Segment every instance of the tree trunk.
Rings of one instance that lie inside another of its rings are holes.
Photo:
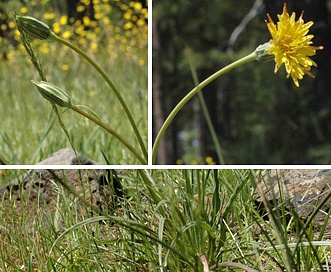
[[[152,41],[153,45],[153,96],[153,133],[157,133],[160,129],[164,121],[164,116],[162,104],[161,89],[162,76],[161,75],[161,46],[159,37],[158,33],[157,20],[158,19],[154,18],[152,23],[153,39]],[[166,164],[167,158],[166,145],[164,137],[159,144],[157,160],[157,164]]]

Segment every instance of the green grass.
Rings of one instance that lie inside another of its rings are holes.
[[[288,210],[281,204],[273,208],[265,203],[265,208],[272,214],[267,221],[254,204],[257,197],[255,189],[257,181],[262,177],[259,171],[236,170],[128,170],[119,174],[125,197],[117,203],[98,213],[94,207],[85,202],[68,200],[68,191],[59,186],[56,201],[56,212],[49,213],[49,205],[42,207],[42,201],[33,204],[34,208],[25,209],[19,214],[14,201],[10,200],[2,205],[0,220],[1,239],[0,256],[2,263],[2,271],[243,271],[243,266],[249,271],[321,271],[330,265],[330,242],[325,239],[322,229],[318,234],[313,228],[313,220],[304,222],[298,217],[295,209]],[[19,173],[8,170],[2,178],[4,183]],[[92,209],[94,216],[89,215]]]
[[[49,102],[45,100],[31,83],[31,79],[40,80],[31,63],[26,62],[27,54],[22,54],[17,51],[13,58],[7,61],[2,60],[0,64],[0,84],[1,88],[0,97],[0,110],[3,117],[0,132],[0,149],[1,157],[7,164],[33,164],[47,157],[54,152],[61,148],[70,147],[69,142],[57,121]],[[68,50],[64,50],[63,46],[53,44],[50,53],[42,54],[36,49],[36,53],[41,62],[48,81],[66,90],[74,103],[87,106],[97,113],[102,121],[118,132],[133,145],[139,149],[135,136],[122,108],[110,89],[99,75],[83,60],[76,54]],[[110,54],[101,48],[97,53],[91,55],[108,74],[120,91],[132,113],[147,146],[147,66],[138,64],[139,57],[145,59],[147,64],[147,54],[146,49],[138,50],[131,55],[124,55],[121,51]],[[105,163],[101,150],[105,152],[110,164],[138,164],[139,162],[118,140],[81,116],[71,111],[67,111],[62,114],[64,123],[70,134],[77,152],[85,154],[97,162]],[[66,72],[61,69],[64,64],[70,66]]]

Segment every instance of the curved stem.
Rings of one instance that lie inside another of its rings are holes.
[[[146,160],[143,158],[141,156],[132,145],[129,144],[122,136],[98,119],[82,110],[75,105],[71,104],[70,109],[71,109],[82,115],[98,125],[117,138],[121,143],[127,147],[127,149],[131,151],[139,161],[143,164],[147,164]]]
[[[136,124],[129,109],[119,91],[111,80],[97,63],[91,59],[88,55],[77,47],[75,46],[63,39],[54,34],[51,36],[55,39],[54,40],[59,42],[70,48],[76,52],[80,55],[94,67],[97,71],[104,79],[111,88],[122,106],[130,122],[135,134],[137,138],[142,151],[145,157],[146,161],[148,157],[148,153],[145,145],[140,134]]]
[[[175,107],[169,115],[163,124],[158,133],[155,140],[152,151],[152,162],[154,165],[155,161],[159,143],[171,122],[184,105],[197,93],[203,88],[222,75],[233,69],[238,67],[246,63],[257,59],[257,54],[254,50],[254,52],[232,63],[221,69],[206,79],[189,92]]]

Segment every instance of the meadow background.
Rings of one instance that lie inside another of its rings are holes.
[[[0,111],[2,118],[0,133],[0,144],[1,162],[7,164],[34,164],[61,148],[70,147],[69,142],[57,121],[49,102],[44,99],[30,81],[39,80],[37,71],[33,67],[20,41],[20,37],[13,21],[13,14],[32,16],[48,24],[56,34],[78,46],[96,61],[105,71],[120,91],[130,109],[147,146],[147,13],[147,1],[111,1],[105,0],[83,1],[18,1],[12,0],[0,2]],[[41,63],[48,81],[66,90],[75,104],[87,106],[97,113],[102,121],[114,129],[133,145],[139,147],[134,134],[122,108],[109,87],[97,73],[82,59],[75,53],[61,45],[47,41],[32,40],[33,49]],[[74,112],[61,110],[63,121],[73,141],[76,151],[86,155],[95,161],[105,163],[101,150],[105,153],[110,164],[134,164],[138,162],[120,142],[97,126]],[[74,8],[68,6],[75,3]]]

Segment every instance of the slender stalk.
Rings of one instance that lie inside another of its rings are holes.
[[[232,63],[221,69],[203,81],[188,93],[175,107],[169,115],[163,124],[157,135],[153,146],[152,153],[152,163],[155,163],[156,156],[159,144],[164,134],[174,118],[177,114],[190,99],[203,88],[222,75],[250,61],[257,60],[258,55],[255,50],[254,52]]]
[[[216,153],[219,161],[221,165],[224,165],[224,159],[222,155],[222,151],[221,146],[218,140],[217,135],[210,116],[204,97],[202,93],[198,91],[198,96],[205,119],[211,135],[215,148]],[[192,60],[190,56],[190,51],[188,51],[188,58],[191,71],[195,86],[199,84],[199,82],[196,70],[194,66],[193,65]]]
[[[126,141],[122,136],[98,119],[82,110],[78,107],[75,105],[71,104],[70,109],[71,109],[82,115],[98,125],[114,136],[134,154],[139,161],[143,164],[147,164],[146,160],[136,151],[136,148],[135,148]]]
[[[70,145],[72,148],[75,154],[79,161],[79,158],[73,143],[68,131],[63,122],[60,114],[58,110],[56,105],[54,103],[50,103],[52,104],[52,108],[54,112],[55,113],[58,120],[59,124],[64,132],[66,136],[69,141]]]
[[[52,38],[56,41],[61,43],[70,48],[76,52],[80,55],[94,67],[97,71],[104,79],[111,88],[122,106],[130,122],[135,134],[137,138],[141,149],[144,155],[146,161],[148,157],[148,153],[145,145],[140,134],[137,126],[129,109],[119,91],[111,80],[99,65],[94,61],[85,53],[77,47],[73,45],[65,40],[52,33]]]

